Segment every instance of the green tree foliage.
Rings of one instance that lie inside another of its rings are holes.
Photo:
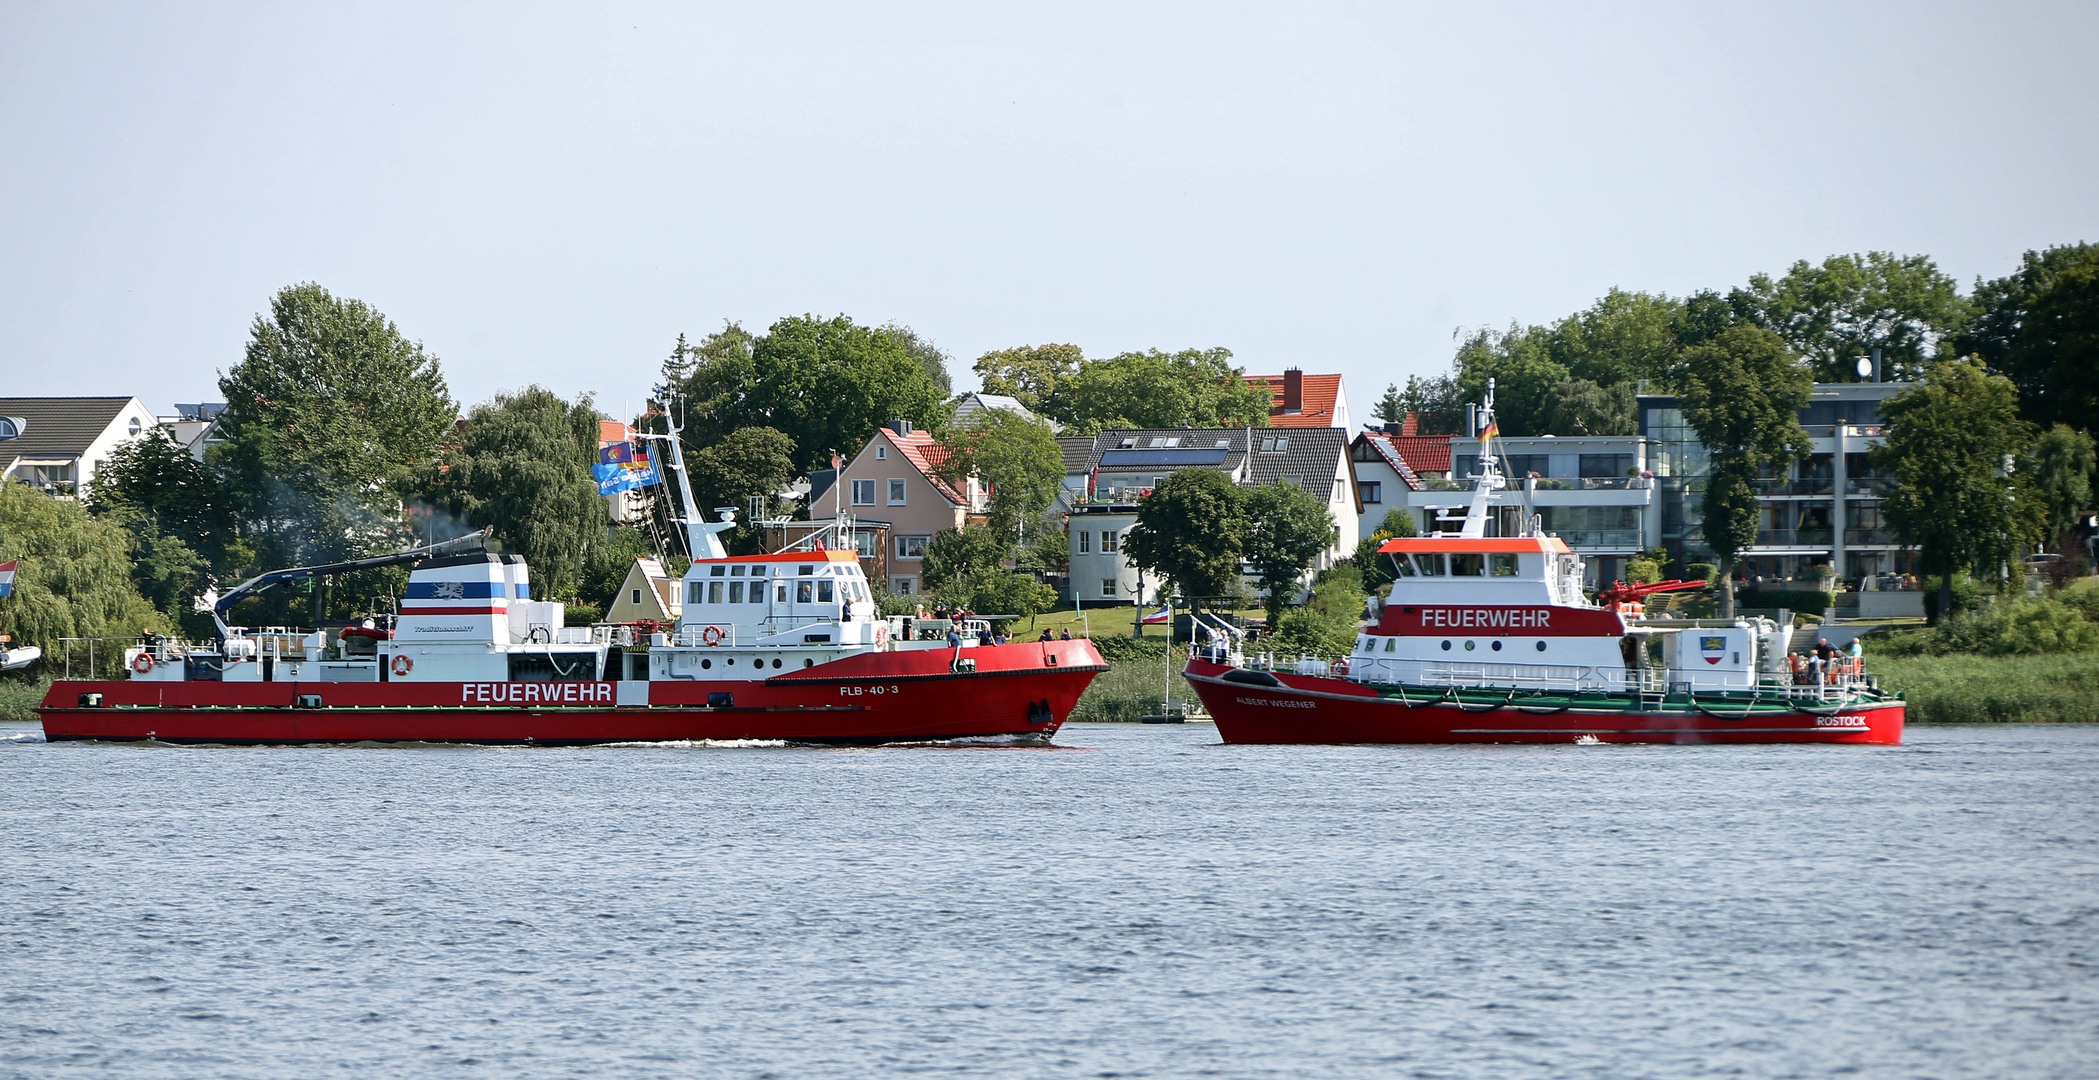
[[[947,417],[946,394],[894,330],[859,326],[843,314],[826,320],[806,315],[782,318],[756,339],[733,323],[695,346],[680,343],[664,366],[664,388],[680,400],[670,406],[681,412],[688,455],[716,444],[746,427],[769,427],[787,435],[794,443],[794,467],[798,473],[827,466],[832,453],[850,456],[886,421],[900,417],[932,430]],[[644,418],[649,431],[666,431],[661,418]]]
[[[1683,302],[1662,295],[1628,292],[1614,288],[1589,308],[1563,320],[1554,326],[1544,342],[1551,359],[1565,369],[1571,377],[1604,388],[1623,387],[1628,402],[1638,379],[1661,379],[1670,370],[1679,348],[1675,329],[1684,312]],[[1554,434],[1576,434],[1556,429]]]
[[[928,541],[922,568],[922,576],[927,586],[936,589],[944,583],[966,577],[979,570],[996,570],[1007,555],[1011,541],[987,526],[971,525],[960,529],[948,529],[938,532]]]
[[[96,513],[127,511],[217,565],[230,558],[244,565],[253,557],[239,548],[228,498],[217,473],[170,437],[165,430],[157,428],[119,445],[97,466],[87,499]]]
[[[2078,513],[2091,507],[2092,485],[2091,480],[2095,464],[2095,442],[2090,435],[2059,422],[2041,434],[2032,451],[2035,483],[2046,507],[2045,536],[2061,545],[2076,523]]]
[[[908,326],[891,321],[878,331],[893,338],[920,367],[928,379],[945,398],[953,393],[952,379],[947,367],[951,358],[932,341],[920,335]]]
[[[1552,434],[1566,436],[1622,436],[1637,434],[1637,403],[1633,384],[1624,382],[1605,386],[1584,378],[1571,378],[1561,382],[1554,390],[1546,416],[1546,427]]]
[[[1389,510],[1376,529],[1359,541],[1353,560],[1366,591],[1376,593],[1397,577],[1391,558],[1377,550],[1389,539],[1415,536],[1417,532],[1414,516],[1410,511],[1395,508]]]
[[[2034,541],[2043,527],[2044,502],[2033,488],[2033,468],[2026,454],[2033,441],[2030,426],[2018,417],[2018,391],[2006,377],[1990,375],[1979,362],[1945,361],[1930,366],[1922,383],[1882,405],[1887,440],[1872,451],[1872,462],[1895,477],[1895,485],[1883,504],[1883,512],[1902,542],[1918,548],[1924,572],[1942,576],[1939,611],[1951,610],[1950,575],[1963,569],[1980,568],[1993,572]]]
[[[1053,608],[1057,600],[1056,590],[1029,575],[1014,573],[993,566],[974,570],[948,579],[931,593],[937,601],[982,614],[1031,616]]]
[[[1683,415],[1708,450],[1709,471],[1702,509],[1706,542],[1720,558],[1722,580],[1730,580],[1738,552],[1754,543],[1759,510],[1751,482],[1761,467],[1782,465],[1807,454],[1811,445],[1797,418],[1797,411],[1808,403],[1812,383],[1808,371],[1775,333],[1760,327],[1739,324],[1708,342],[1685,350],[1676,376]],[[1734,617],[1732,589],[1722,588],[1723,618]]]
[[[1381,422],[1390,425],[1401,425],[1409,410],[1406,394],[1395,384],[1389,384],[1373,409],[1372,415]]]
[[[1883,379],[1913,379],[1967,323],[1972,311],[1952,280],[1926,255],[1898,256],[1888,252],[1870,252],[1863,255],[1833,255],[1817,266],[1799,260],[1780,279],[1759,273],[1729,297],[1739,314],[1774,332],[1807,361],[1816,380],[1827,382],[1856,381],[1855,362],[1877,348],[1883,352]]]
[[[1192,603],[1201,598],[1228,595],[1238,580],[1242,546],[1250,525],[1247,493],[1223,474],[1210,469],[1194,468],[1174,472],[1140,502],[1135,523],[1123,538],[1123,553],[1139,569],[1165,577]]]
[[[10,634],[17,643],[41,646],[52,660],[62,659],[61,637],[134,637],[142,629],[165,631],[170,623],[136,590],[133,581],[136,540],[115,515],[93,516],[81,503],[59,500],[20,484],[0,483],[0,562],[19,560],[12,597],[0,604],[0,633]],[[121,664],[121,642],[100,642],[95,656],[104,676],[113,676]]]
[[[587,553],[574,595],[579,602],[593,606],[601,613],[611,606],[623,581],[637,558],[658,557],[652,541],[644,529],[633,527],[619,527],[612,530],[605,542],[593,546]],[[672,576],[681,578],[685,567],[681,565]],[[666,573],[673,573],[667,564]]]
[[[1431,377],[1410,376],[1400,401],[1401,416],[1392,419],[1403,420],[1405,413],[1414,413],[1417,419],[1417,433],[1423,435],[1445,435],[1462,433],[1466,417],[1466,403],[1456,380],[1448,375]]]
[[[1015,553],[1016,570],[1043,574],[1061,572],[1067,569],[1069,564],[1069,538],[1067,533],[1051,524],[1047,524],[1042,528],[1031,530]]]
[[[2009,376],[2020,391],[2022,411],[2028,419],[2043,424],[2063,423],[2089,430],[2099,412],[2099,245],[2082,243],[2026,252],[2019,269],[2005,278],[1977,282],[1973,295],[1977,316],[1957,341],[1962,353],[1977,355],[1993,369]]]
[[[941,475],[959,488],[965,478],[975,475],[990,486],[989,516],[992,529],[1002,536],[1017,537],[1023,526],[1035,527],[1056,497],[1063,480],[1063,460],[1053,432],[1046,423],[1002,408],[978,412],[968,427],[944,431],[939,438],[950,454],[940,465]]]
[[[271,298],[269,314],[255,318],[243,358],[218,383],[228,405],[219,422],[224,441],[212,450],[211,461],[225,471],[224,487],[243,536],[255,549],[258,568],[274,568],[334,561],[386,548],[396,539],[399,498],[415,477],[435,461],[458,413],[435,357],[403,336],[389,319],[359,300],[336,298],[317,284],[288,286]]]
[[[1495,411],[1503,436],[1528,436],[1549,433],[1557,388],[1570,377],[1566,368],[1551,358],[1547,333],[1536,328],[1525,328],[1512,324],[1505,333],[1482,329],[1460,345],[1456,360],[1456,384],[1459,400],[1472,404],[1484,398],[1489,378],[1496,381]]]
[[[1286,604],[1294,595],[1307,567],[1333,543],[1335,526],[1325,502],[1294,483],[1276,483],[1256,488],[1247,493],[1246,511],[1250,525],[1243,544],[1242,558],[1253,566],[1260,587],[1268,592],[1265,605],[1270,625],[1276,625]]]
[[[740,511],[737,528],[724,536],[725,544],[738,553],[754,553],[761,542],[759,521],[750,516],[751,500],[758,499],[765,513],[771,513],[777,495],[795,479],[794,442],[788,435],[772,428],[759,426],[738,429],[712,445],[688,455],[687,464],[696,500],[705,519],[713,521],[716,508],[733,507]]]
[[[600,417],[589,394],[572,403],[536,385],[513,393],[503,393],[471,410],[458,442],[444,456],[442,469],[432,470],[427,491],[433,505],[479,528],[487,528],[504,549],[525,558],[541,597],[574,598],[593,550],[604,542],[609,512],[589,471],[597,456]]]
[[[1085,359],[1079,346],[1064,344],[1036,345],[986,352],[973,364],[985,393],[1012,396],[1037,415],[1049,415],[1050,403],[1063,385],[1077,374]]]
[[[1273,651],[1331,658],[1345,656],[1352,651],[1365,606],[1363,583],[1354,566],[1344,563],[1321,574],[1307,603],[1283,616],[1270,636],[1269,646]]]
[[[1266,426],[1273,395],[1266,387],[1246,382],[1240,369],[1230,366],[1231,353],[1223,348],[1166,353],[1156,350],[1085,362],[1074,374],[1062,380],[1044,405],[1044,414],[1064,425],[1069,433],[1088,434],[1112,428],[1149,428]]]

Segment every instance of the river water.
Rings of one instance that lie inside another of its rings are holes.
[[[1053,748],[469,747],[236,748],[41,743],[33,724],[0,727],[0,1076],[1039,1077],[2088,1077],[2099,1073],[2099,727],[1913,728],[1904,747],[1227,747],[1205,726],[1072,725]]]

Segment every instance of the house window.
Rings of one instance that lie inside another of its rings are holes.
[[[852,504],[856,506],[871,506],[876,504],[876,483],[873,479],[852,480]]]
[[[641,594],[639,589],[632,589],[630,592],[630,604],[638,606],[641,602]]]
[[[1119,533],[1114,530],[1102,530],[1100,537],[1102,553],[1107,554],[1117,553],[1119,549]]]
[[[1367,504],[1381,504],[1381,482],[1360,482],[1359,489],[1362,501]]]
[[[893,478],[888,480],[888,505],[895,506],[906,505],[906,483],[904,479]]]
[[[1259,448],[1263,452],[1287,452],[1288,446],[1288,437],[1272,437],[1262,437]]]
[[[1103,578],[1101,586],[1101,596],[1104,598],[1117,598],[1118,594],[1116,579],[1110,578]]]
[[[875,449],[875,454],[876,460],[887,460],[886,445],[878,444]]]
[[[140,434],[142,430],[142,423],[140,419],[136,417],[132,417],[129,422],[128,427],[128,434],[134,437]]]
[[[1091,532],[1087,530],[1081,530],[1076,533],[1076,554],[1091,554]]]
[[[908,577],[890,578],[890,592],[899,596],[909,596],[914,595],[914,579]]]
[[[922,559],[928,538],[926,535],[898,535],[896,539],[896,557],[900,559]]]

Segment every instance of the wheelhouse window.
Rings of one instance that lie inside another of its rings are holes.
[[[1498,577],[1512,577],[1517,575],[1518,571],[1517,555],[1510,553],[1506,554],[1498,553],[1490,556],[1490,575]]]
[[[856,506],[869,506],[876,505],[876,481],[869,479],[852,480],[852,504]]]
[[[1444,576],[1445,572],[1444,558],[1443,554],[1429,554],[1423,553],[1412,556],[1420,576]]]
[[[1450,573],[1454,576],[1483,576],[1485,572],[1485,556],[1481,554],[1452,554],[1450,558]]]

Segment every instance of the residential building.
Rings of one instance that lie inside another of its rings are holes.
[[[675,623],[681,607],[677,581],[669,578],[658,561],[649,557],[637,558],[624,579],[613,601],[604,614],[603,622],[630,623],[645,621]]]
[[[156,422],[178,445],[190,450],[198,460],[203,460],[208,446],[222,441],[218,428],[218,419],[228,406],[224,403],[176,403],[174,414],[157,416]]]
[[[908,595],[924,592],[922,565],[925,547],[935,533],[981,519],[988,509],[988,492],[974,476],[954,484],[939,475],[939,468],[949,455],[947,449],[908,421],[896,420],[876,432],[820,495],[812,493],[810,521],[829,525],[843,516],[880,529],[855,531],[878,532],[888,538],[887,565],[883,580],[891,592]]]
[[[1390,510],[1411,508],[1410,493],[1439,489],[1449,484],[1451,469],[1451,445],[1449,436],[1416,436],[1413,417],[1409,416],[1398,432],[1387,429],[1368,429],[1358,434],[1351,443],[1350,456],[1355,465],[1361,509],[1358,532],[1366,536],[1378,528]],[[1426,529],[1426,523],[1417,519],[1417,528]]]
[[[92,482],[95,467],[120,444],[158,425],[158,419],[135,397],[0,397],[0,415],[22,421],[22,431],[16,438],[0,442],[0,479],[29,484],[66,499],[83,495]]]
[[[956,399],[951,424],[957,429],[970,427],[982,413],[992,410],[1003,410],[1015,413],[1030,420],[1041,420],[1018,400],[1012,396],[971,392],[961,395]]]
[[[1139,498],[1174,472],[1189,468],[1214,468],[1245,487],[1289,481],[1324,500],[1336,525],[1334,543],[1316,560],[1314,571],[1353,556],[1361,513],[1345,431],[1334,427],[1287,429],[1250,428],[1134,430],[1105,431],[1094,437],[1083,459],[1067,451],[1066,505],[1070,561],[1070,597],[1084,603],[1154,603],[1162,582],[1141,574],[1127,562],[1122,541],[1136,517]]]
[[[1866,455],[1882,441],[1882,404],[1911,387],[1909,383],[1816,384],[1798,418],[1811,439],[1811,455],[1797,463],[1754,480],[1763,514],[1755,543],[1739,560],[1743,575],[1794,579],[1818,564],[1828,564],[1838,580],[1855,581],[1881,574],[1915,572],[1915,562],[1887,528],[1881,507],[1892,479],[1872,466]],[[1641,435],[1647,440],[1657,490],[1647,531],[1676,558],[1698,561],[1711,558],[1703,533],[1701,503],[1708,462],[1705,449],[1685,421],[1675,397],[1643,394],[1638,399]]]
[[[1266,385],[1273,397],[1268,421],[1271,427],[1282,428],[1332,427],[1348,431],[1352,425],[1341,376],[1337,374],[1307,375],[1299,369],[1291,368],[1278,375],[1245,375],[1246,382]]]

